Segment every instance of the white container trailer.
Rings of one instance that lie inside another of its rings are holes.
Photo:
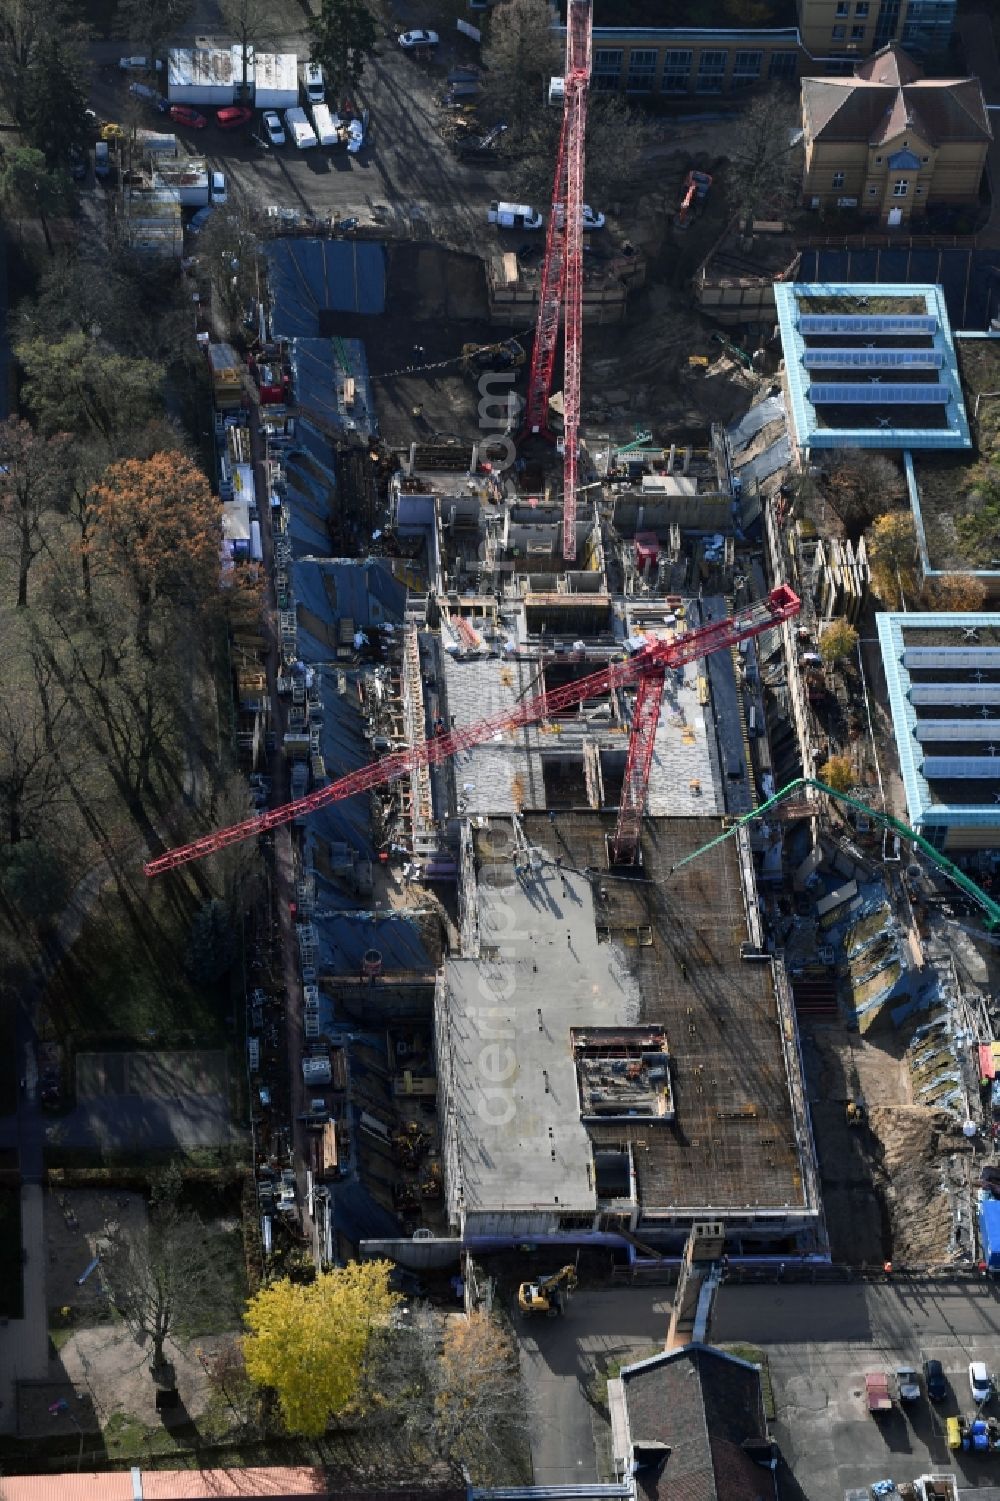
[[[298,102],[298,61],[295,53],[281,53],[259,52],[254,55],[250,74],[254,87],[253,103],[257,109],[283,110],[296,106]],[[237,65],[237,80],[242,78],[242,58],[241,49],[235,48],[239,58]]]
[[[210,202],[210,179],[205,158],[186,157],[173,160],[159,162],[155,176],[156,185],[174,190],[178,196],[178,201],[185,207],[204,207]]]
[[[287,131],[297,148],[302,150],[317,146],[318,142],[317,137],[303,109],[296,107],[286,109],[284,118]]]
[[[205,48],[171,49],[167,55],[167,95],[171,103],[177,103],[218,108],[234,104],[236,82],[242,76],[234,71],[234,57],[231,49]]]
[[[324,104],[314,104],[311,110],[315,132],[321,146],[335,146],[341,144],[341,134],[338,128],[339,120],[336,124],[328,106]]]

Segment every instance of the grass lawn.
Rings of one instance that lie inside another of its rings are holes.
[[[113,885],[103,889],[70,952],[49,989],[47,1004],[51,1026],[73,1051],[104,1046],[210,1047],[225,1044],[225,987],[198,988],[189,982],[182,967],[187,942],[186,919],[171,907],[167,883],[149,885],[141,904],[127,904]]]

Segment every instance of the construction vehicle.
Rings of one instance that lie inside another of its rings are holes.
[[[857,798],[838,791],[817,779],[797,778],[783,787],[752,812],[736,819],[724,833],[687,855],[672,868],[673,873],[732,836],[752,821],[767,817],[786,798],[800,789],[811,788],[863,814],[876,823],[919,849],[932,865],[982,908],[985,928],[990,932],[1000,929],[1000,904],[994,900],[944,854],[902,821],[890,814],[876,810]]]
[[[669,640],[647,634],[640,648],[619,661],[606,663],[595,673],[519,701],[513,709],[504,710],[468,726],[449,728],[425,741],[393,753],[297,799],[160,855],[144,864],[145,875],[153,877],[290,822],[347,797],[408,778],[417,768],[440,764],[457,753],[524,726],[552,719],[567,709],[631,685],[636,686],[619,814],[609,853],[614,864],[633,864],[639,859],[641,826],[666,674],[715,651],[728,649],[797,616],[801,601],[787,585],[783,585],[730,618],[687,630]]]
[[[707,195],[713,180],[709,174],[692,169],[688,172],[683,186],[681,202],[675,220],[675,227],[685,231],[689,226],[691,210],[697,200],[703,200]]]
[[[462,368],[465,373],[477,376],[485,370],[498,370],[517,369],[524,365],[526,358],[525,350],[517,338],[510,338],[500,342],[484,345],[473,343],[465,343],[462,348]]]
[[[846,1122],[849,1127],[858,1128],[866,1124],[866,1109],[863,1101],[859,1099],[853,1099],[846,1102],[845,1111]]]
[[[521,1313],[526,1316],[540,1314],[554,1317],[565,1312],[565,1301],[577,1286],[576,1268],[570,1264],[563,1267],[557,1272],[536,1282],[525,1281],[520,1284],[518,1294],[518,1303]]]

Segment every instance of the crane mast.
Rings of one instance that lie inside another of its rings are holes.
[[[437,764],[498,736],[549,719],[563,710],[638,682],[637,711],[633,716],[628,762],[634,769],[626,787],[613,844],[616,859],[635,858],[665,672],[755,636],[797,615],[801,602],[791,589],[782,585],[765,598],[728,618],[691,630],[669,641],[649,636],[640,651],[624,660],[607,664],[586,677],[522,701],[514,707],[391,754],[299,799],[164,853],[143,865],[150,878],[271,830],[348,797],[397,781],[418,768]]]
[[[576,559],[576,501],[578,477],[578,443],[582,358],[583,210],[587,103],[592,53],[591,0],[568,0],[563,119],[557,152],[523,431],[550,437],[548,418],[561,311],[564,307],[563,559],[568,563]]]

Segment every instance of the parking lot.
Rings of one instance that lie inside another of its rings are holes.
[[[438,132],[443,110],[436,102],[451,66],[476,62],[478,47],[460,34],[444,36],[434,58],[424,60],[400,50],[389,28],[351,101],[356,111],[370,110],[368,143],[356,156],[339,147],[298,150],[291,143],[272,148],[261,144],[259,115],[249,127],[223,132],[214,123],[214,110],[203,110],[210,123],[201,131],[175,125],[128,95],[129,76],[116,69],[116,47],[101,46],[91,101],[101,119],[134,120],[143,128],[175,131],[182,152],[208,156],[210,167],[227,172],[233,202],[262,207],[272,203],[318,217],[356,217],[364,224],[376,224],[393,236],[438,240],[467,247],[470,229],[484,234],[488,200],[502,194],[509,173],[463,164],[448,148]],[[285,44],[304,58],[307,44],[302,36],[288,38]]]
[[[968,1359],[975,1355],[989,1363],[998,1353],[993,1340],[969,1339],[967,1351],[949,1340],[932,1340],[918,1348],[911,1344],[903,1350],[870,1350],[850,1344],[767,1346],[766,1353],[777,1412],[772,1428],[784,1461],[808,1501],[842,1501],[845,1490],[890,1478],[898,1484],[930,1471],[946,1469],[957,1473],[963,1486],[980,1486],[1000,1482],[1000,1459],[949,1452],[945,1438],[945,1418],[953,1414],[975,1415],[968,1380]],[[876,1417],[868,1414],[863,1376],[869,1371],[892,1371],[898,1364],[921,1363],[921,1357],[941,1360],[949,1385],[949,1395],[942,1403],[930,1404],[922,1387],[920,1399]],[[995,1398],[983,1408],[983,1415],[1000,1417],[1000,1407]]]
[[[879,1284],[722,1287],[711,1326],[712,1341],[766,1359],[776,1408],[771,1426],[782,1456],[781,1494],[811,1501],[843,1501],[845,1490],[889,1478],[899,1483],[935,1469],[956,1471],[963,1486],[1000,1485],[1000,1462],[947,1450],[944,1421],[951,1414],[975,1415],[967,1374],[970,1360],[983,1360],[991,1372],[1000,1371],[1000,1299],[995,1283],[972,1280],[964,1283],[906,1282]],[[614,1360],[645,1358],[665,1336],[673,1289],[638,1287],[579,1292],[571,1301],[565,1320],[520,1322],[516,1325],[529,1401],[532,1454],[538,1484],[567,1484],[607,1477],[609,1434],[592,1401],[594,1376]],[[950,1389],[946,1400],[933,1406],[926,1398],[877,1420],[868,1414],[863,1387],[866,1371],[891,1372],[904,1363],[920,1367],[925,1358],[941,1360]],[[1000,1417],[1000,1404],[994,1396],[983,1415]]]

